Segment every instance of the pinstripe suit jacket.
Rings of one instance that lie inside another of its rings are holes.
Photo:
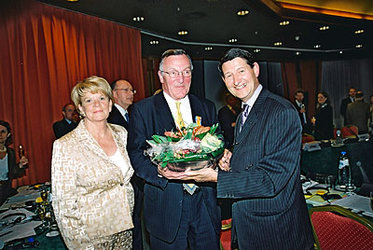
[[[234,227],[233,231],[237,238],[240,249],[311,249],[313,242],[312,231],[300,181],[300,172],[301,126],[297,112],[291,103],[284,99],[271,93],[263,88],[252,108],[241,132],[235,131],[236,139],[230,164],[231,172],[219,172],[217,189],[219,198],[232,198],[237,200],[232,207],[232,215]],[[240,124],[241,115],[236,123]]]
[[[177,231],[180,223],[183,203],[183,187],[181,182],[173,181],[159,177],[156,165],[152,163],[148,157],[144,155],[144,150],[148,148],[146,140],[150,139],[153,134],[163,135],[165,131],[176,130],[176,126],[170,109],[162,92],[161,93],[136,103],[132,106],[131,117],[131,121],[129,127],[128,150],[132,165],[135,170],[135,174],[146,181],[144,189],[144,217],[146,227],[150,234],[164,241],[171,242],[175,239]],[[203,193],[203,199],[211,218],[206,218],[206,223],[213,223],[217,235],[220,231],[221,222],[220,219],[220,210],[217,203],[216,194],[216,185],[212,183],[199,183]],[[215,106],[212,102],[206,100],[202,100],[193,95],[188,95],[190,102],[193,117],[198,116],[202,117],[202,125],[206,126],[210,126],[217,123],[217,118]]]

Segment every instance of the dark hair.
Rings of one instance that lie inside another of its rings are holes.
[[[12,137],[10,124],[8,122],[1,120],[0,121],[0,125],[6,127],[7,131],[8,129],[8,134],[11,136],[8,136],[5,142],[5,146],[7,146],[11,144],[12,144]]]
[[[301,89],[298,89],[298,91],[297,89],[294,95],[294,96],[298,94],[299,93],[303,93],[301,94],[305,95],[305,91]]]
[[[220,60],[220,62],[218,66],[218,69],[222,77],[223,76],[224,76],[222,69],[222,65],[226,62],[234,59],[238,57],[244,59],[248,65],[252,68],[253,68],[255,62],[252,54],[249,52],[245,50],[238,48],[232,48],[227,51]]]
[[[329,104],[330,102],[329,97],[327,92],[323,91],[317,93],[320,94],[321,94],[327,99],[326,102],[327,103]]]
[[[64,105],[62,109],[63,112],[67,112],[66,111],[67,106],[72,105],[75,107],[76,106],[72,103],[68,103]]]
[[[193,70],[193,66],[192,61],[190,57],[186,52],[185,50],[181,49],[167,49],[161,56],[161,60],[159,66],[159,70],[162,71],[163,69],[163,65],[165,58],[170,57],[168,56],[179,55],[185,55],[187,56],[190,63],[191,70]]]

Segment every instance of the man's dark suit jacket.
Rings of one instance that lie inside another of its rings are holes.
[[[240,133],[237,125],[235,132],[235,144],[230,162],[231,172],[220,171],[218,175],[217,190],[218,198],[229,198],[238,200],[232,205],[233,236],[237,235],[239,242],[239,249],[311,249],[313,245],[313,234],[303,193],[300,180],[301,126],[297,113],[293,105],[285,99],[271,93],[263,88],[250,112],[241,132]],[[238,122],[242,119],[240,115]]]
[[[118,109],[114,104],[112,107],[112,110],[109,115],[108,119],[107,119],[109,123],[116,124],[122,126],[128,131],[129,125],[128,123]]]
[[[228,106],[224,106],[219,110],[218,114],[219,124],[220,124],[223,131],[225,146],[225,148],[230,148],[233,143],[234,137],[234,127],[232,127],[232,123],[235,122],[240,111],[237,108],[236,113],[236,114],[232,112],[232,111]]]
[[[348,98],[343,99],[341,103],[340,109],[340,113],[344,118],[344,124],[347,125],[346,115],[347,107],[349,103],[353,103],[352,102],[350,97],[346,97]]]
[[[53,128],[56,139],[58,139],[66,134],[70,132],[77,127],[77,125],[76,123],[72,121],[70,124],[64,119],[58,121],[53,124]]]
[[[168,180],[159,176],[157,170],[157,166],[150,161],[149,157],[144,155],[144,150],[148,148],[146,141],[150,139],[153,134],[163,135],[165,131],[176,130],[176,126],[169,107],[163,93],[161,93],[136,103],[132,106],[131,119],[137,122],[130,122],[129,130],[128,149],[129,155],[136,174],[146,181],[144,189],[144,216],[146,228],[151,235],[167,242],[172,242],[175,238],[180,225],[183,203],[183,187],[181,182]],[[215,233],[219,234],[221,225],[220,216],[220,210],[217,203],[216,194],[216,185],[212,183],[198,183],[203,193],[203,199],[209,213],[210,217],[206,219],[206,223],[212,223],[215,229]],[[188,95],[190,102],[193,117],[198,116],[202,117],[202,126],[210,126],[217,123],[216,109],[213,103],[209,101],[200,99],[193,95]]]

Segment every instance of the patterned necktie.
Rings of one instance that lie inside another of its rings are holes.
[[[129,122],[129,116],[127,111],[125,114],[125,119],[127,122],[128,124]]]
[[[178,101],[176,101],[176,111],[177,111],[175,123],[176,121],[176,123],[179,127],[180,128],[186,127],[185,126],[181,112],[180,108],[180,104],[182,104]]]
[[[251,107],[247,104],[244,104],[243,107],[242,115],[240,123],[240,127],[239,131],[241,132],[241,131],[246,120],[248,116],[249,112],[249,107]]]
[[[184,123],[180,108],[180,104],[182,104],[178,101],[175,102],[176,106],[176,110],[177,112],[175,121],[177,125],[181,128],[185,127],[185,123]],[[183,183],[183,186],[186,191],[190,194],[193,195],[198,186],[192,183]]]

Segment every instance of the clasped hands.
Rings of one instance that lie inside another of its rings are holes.
[[[164,177],[168,179],[181,180],[193,180],[197,182],[217,182],[217,178],[218,172],[214,170],[216,169],[210,168],[204,168],[199,170],[195,170],[193,171],[189,168],[187,169],[183,172],[177,172],[169,170],[167,167],[162,168],[159,164],[158,166],[158,173]],[[224,171],[229,171],[230,169],[230,159],[232,155],[232,154],[229,150],[225,149],[223,156],[221,158],[218,163],[219,168]]]

